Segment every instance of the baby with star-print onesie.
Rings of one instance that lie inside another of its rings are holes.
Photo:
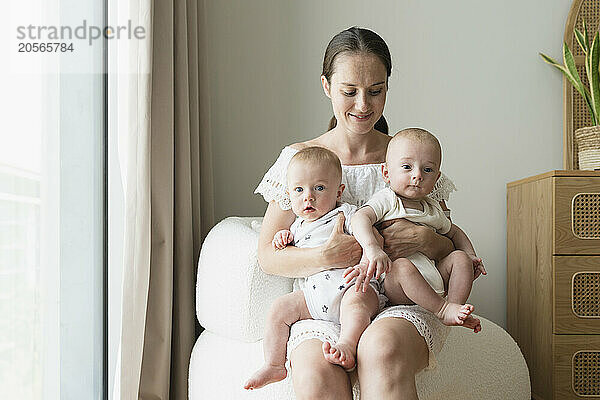
[[[331,269],[314,274],[305,278],[303,292],[307,307],[313,319],[326,320],[339,323],[341,300],[346,291],[353,283],[347,284],[344,275],[345,269]],[[309,225],[303,224],[303,219],[298,217],[289,229],[294,238],[294,246],[302,248],[317,247],[324,244],[329,238],[332,232],[335,220],[339,212],[343,213],[345,217],[344,229],[346,233],[352,234],[350,223],[351,218],[358,207],[344,203]],[[380,290],[378,280],[372,279],[370,284],[378,294]],[[385,300],[381,294],[380,297]]]
[[[243,386],[247,389],[255,389],[283,379],[288,375],[285,366],[287,341],[289,336],[289,328],[293,323],[303,319],[326,320],[341,324],[340,340],[336,343],[323,342],[324,357],[330,362],[349,370],[355,367],[356,343],[374,315],[383,308],[387,299],[380,291],[384,288],[382,282],[375,277],[367,284],[361,285],[364,275],[358,278],[359,284],[354,288],[357,278],[346,278],[351,268],[327,269],[306,277],[301,289],[280,297],[272,305],[267,318],[264,341],[265,364]],[[290,162],[287,173],[288,185],[293,211],[298,216],[289,229],[276,232],[272,245],[279,250],[290,244],[303,249],[324,245],[335,229],[351,234],[350,220],[358,207],[346,203],[338,204],[344,186],[341,182],[341,168],[337,156],[326,149],[313,147],[299,151]],[[343,213],[345,219],[342,227],[338,213]],[[321,217],[313,215],[317,211]]]

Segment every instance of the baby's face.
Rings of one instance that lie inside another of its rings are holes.
[[[382,170],[385,181],[390,184],[391,189],[397,194],[407,199],[418,200],[422,199],[432,191],[436,182],[440,175],[440,168],[441,156],[436,147],[429,143],[424,143],[406,138],[393,141],[390,145],[392,148],[388,150],[388,156],[386,162]]]
[[[312,164],[301,161],[292,162],[288,169],[287,176],[288,190],[291,202],[293,212],[298,216],[308,221],[314,221],[335,208],[337,203],[341,197],[344,186],[340,184],[340,177],[336,170],[328,165]]]

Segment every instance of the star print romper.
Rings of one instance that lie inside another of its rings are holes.
[[[303,292],[310,315],[314,319],[331,321],[339,324],[340,306],[342,297],[348,288],[354,286],[354,280],[347,284],[343,275],[345,269],[329,269],[305,278]],[[338,212],[343,212],[345,216],[345,230],[351,233],[350,224],[351,217],[358,207],[344,203],[337,208],[324,215],[317,220],[307,224],[303,219],[298,217],[289,229],[294,236],[294,246],[299,247],[316,247],[325,243],[332,232]],[[376,279],[371,279],[370,285],[378,295],[380,309],[384,308],[387,298],[380,291],[380,282]]]

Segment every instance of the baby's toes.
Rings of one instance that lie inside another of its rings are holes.
[[[469,316],[473,311],[474,307],[468,304],[465,304],[460,307],[458,314],[461,318],[462,319],[463,319]]]
[[[334,346],[333,351],[331,354],[333,355],[333,358],[339,359],[341,354],[339,349],[336,349]]]

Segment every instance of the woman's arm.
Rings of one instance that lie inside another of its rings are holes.
[[[352,236],[343,233],[344,221],[343,214],[337,219],[331,236],[325,245],[314,248],[297,248],[293,246],[288,246],[282,250],[276,250],[271,244],[276,231],[289,228],[296,217],[291,210],[282,210],[275,201],[271,201],[268,206],[263,221],[259,238],[258,249],[258,257],[260,266],[265,273],[289,277],[305,277],[332,267],[342,268],[359,262],[362,250],[360,246]]]
[[[378,228],[384,239],[384,250],[388,255],[392,261],[402,257],[406,257],[416,252],[420,252],[434,260],[440,260],[454,250],[453,242],[446,237],[436,233],[430,228],[416,224],[405,219],[396,219],[383,222]]]

